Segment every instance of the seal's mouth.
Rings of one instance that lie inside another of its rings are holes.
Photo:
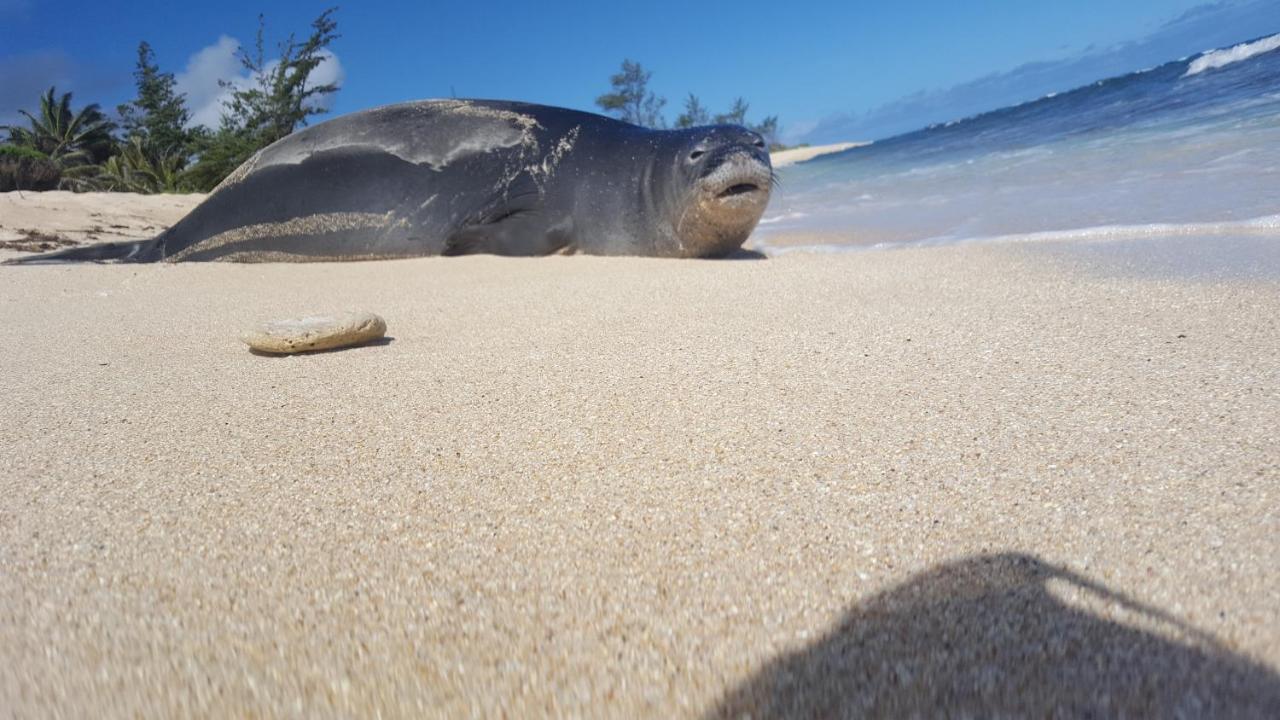
[[[700,182],[706,197],[729,206],[752,205],[762,202],[768,198],[773,182],[772,170],[768,165],[744,153],[734,153],[724,159],[706,172]]]
[[[716,194],[717,199],[722,199],[759,192],[763,189],[755,183],[745,182],[735,184]]]

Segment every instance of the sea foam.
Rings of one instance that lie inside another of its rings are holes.
[[[1183,77],[1190,77],[1212,69],[1216,69],[1251,58],[1258,55],[1280,49],[1280,33],[1252,42],[1239,44],[1230,48],[1206,52],[1192,61]]]
[[[996,243],[1111,242],[1148,239],[1186,237],[1218,237],[1222,236],[1280,238],[1280,214],[1236,221],[1174,223],[1151,223],[1128,225],[1110,225],[1001,235],[960,237],[949,235],[938,236],[917,240],[868,244],[847,244],[842,242],[777,245],[762,241],[753,242],[748,249],[773,257],[794,253],[813,254],[837,254],[903,248]]]

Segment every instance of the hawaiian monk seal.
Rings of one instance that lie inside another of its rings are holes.
[[[260,151],[238,168],[203,202],[170,229],[150,240],[96,245],[19,259],[15,263],[118,260],[128,262],[241,261],[338,261],[463,254],[544,255],[557,252],[668,257],[715,257],[737,250],[753,230],[768,201],[774,177],[763,137],[742,127],[721,125],[680,130],[650,130],[595,114],[546,106],[503,101],[429,100],[381,107],[336,118],[292,134]]]

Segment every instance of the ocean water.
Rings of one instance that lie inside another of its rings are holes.
[[[955,122],[934,126],[778,170],[781,184],[748,247],[767,253],[822,252],[966,242],[1095,243],[1130,241],[1148,249],[1166,238],[1178,240],[1169,247],[1249,247],[1252,254],[1271,259],[1280,249],[1280,35],[1273,35]]]

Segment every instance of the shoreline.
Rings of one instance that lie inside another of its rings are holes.
[[[1185,225],[1109,226],[930,242],[890,234],[868,235],[856,231],[810,230],[774,226],[767,216],[743,247],[773,258],[789,255],[823,256],[969,245],[1009,246],[1026,245],[1046,259],[1074,263],[1087,271],[1197,279],[1280,279],[1280,243],[1274,242],[1274,216],[1239,221]],[[142,195],[130,193],[74,193],[69,191],[23,192],[0,193],[0,260],[77,244],[138,239],[156,235],[181,218],[208,196],[201,194],[171,195]],[[855,144],[798,149],[817,156]]]

